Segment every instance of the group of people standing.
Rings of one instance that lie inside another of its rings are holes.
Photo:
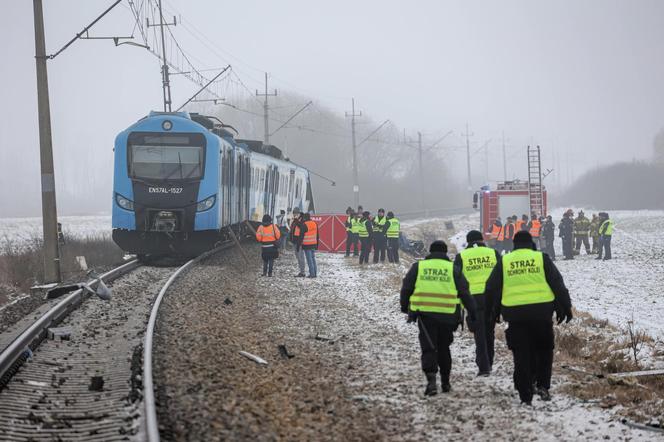
[[[546,402],[551,399],[550,392],[554,345],[553,318],[554,311],[558,324],[572,320],[572,306],[569,293],[558,270],[550,257],[538,250],[529,231],[520,230],[511,239],[512,252],[502,255],[486,245],[479,230],[467,233],[467,248],[458,254],[452,263],[447,255],[447,245],[442,241],[434,241],[430,247],[430,254],[423,260],[414,263],[404,278],[400,298],[402,312],[407,314],[408,322],[418,323],[421,352],[421,365],[426,378],[425,397],[438,394],[437,376],[440,372],[442,392],[449,392],[452,361],[450,349],[454,332],[462,322],[464,309],[468,312],[467,327],[474,333],[478,376],[490,376],[494,360],[494,328],[501,318],[509,324],[505,333],[507,345],[513,354],[514,366],[513,382],[523,404],[531,405],[534,393]]]
[[[579,255],[583,245],[587,254],[597,254],[597,259],[611,260],[611,241],[614,225],[607,212],[600,212],[592,215],[592,220],[588,219],[581,209],[575,219],[573,209],[568,209],[564,214],[558,226],[559,232],[558,236],[562,242],[562,249],[565,260],[573,259],[575,255]],[[524,213],[519,220],[516,215],[507,218],[504,224],[499,216],[491,225],[488,245],[502,254],[512,251],[514,247],[513,240],[516,234],[521,231],[529,232],[535,245],[553,260],[557,259],[554,244],[556,227],[551,215],[544,217],[539,217],[533,213],[529,219]],[[592,248],[589,240],[592,239]]]
[[[256,239],[261,245],[261,257],[263,261],[263,276],[273,277],[274,261],[279,257],[279,251],[286,249],[286,238],[292,243],[298,264],[298,272],[294,277],[303,277],[316,278],[318,274],[317,270],[316,253],[319,243],[319,237],[318,226],[309,213],[302,213],[299,208],[293,208],[290,222],[286,217],[285,211],[281,210],[274,225],[270,215],[264,215],[261,224],[256,231]],[[305,273],[305,263],[309,271],[309,275]]]
[[[612,259],[611,248],[611,243],[614,227],[614,223],[607,212],[600,212],[592,215],[592,220],[587,218],[581,209],[575,219],[573,209],[568,209],[564,214],[559,226],[559,236],[562,240],[562,248],[565,261],[573,259],[575,255],[580,255],[582,244],[587,255],[593,254],[597,254],[596,260],[608,260]],[[589,240],[592,239],[592,247]],[[555,251],[553,256],[555,260]]]
[[[372,216],[370,212],[364,210],[362,206],[358,206],[357,212],[350,207],[346,209],[347,218],[345,223],[347,235],[346,240],[346,257],[350,256],[352,250],[353,256],[359,256],[360,265],[369,263],[369,257],[373,247],[373,263],[385,262],[386,256],[389,263],[399,263],[400,222],[390,210],[386,214],[383,208],[378,209],[376,216]]]

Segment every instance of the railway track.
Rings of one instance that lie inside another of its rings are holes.
[[[227,247],[223,246],[192,259],[177,269],[142,266],[134,260],[101,276],[113,289],[111,301],[103,301],[83,289],[68,295],[36,320],[4,348],[0,348],[0,441],[102,440],[106,441],[137,439],[159,440],[152,380],[152,344],[156,319],[160,303],[173,281],[200,260]],[[64,332],[64,338],[49,336],[56,326]]]

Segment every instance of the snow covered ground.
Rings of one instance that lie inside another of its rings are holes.
[[[634,320],[636,326],[658,340],[664,338],[664,246],[659,239],[664,231],[664,211],[613,211],[608,213],[615,222],[615,230],[612,241],[613,260],[609,261],[596,261],[594,255],[587,256],[582,248],[582,254],[572,261],[564,261],[559,259],[556,263],[564,277],[576,308],[589,313],[599,319],[608,319],[612,324],[624,328],[628,321]],[[421,237],[421,231],[437,231],[442,238],[446,238],[458,248],[464,245],[466,232],[479,226],[479,214],[453,216],[448,218],[404,222],[404,230],[409,237]],[[557,226],[564,209],[556,209],[551,213]],[[443,221],[452,221],[456,227],[454,233],[445,230]],[[560,239],[556,238],[555,245],[557,256],[563,255]],[[590,218],[592,211],[587,210],[586,215]]]
[[[111,230],[111,219],[110,215],[97,215],[95,216],[64,216],[58,217],[61,223],[65,234],[71,236],[76,237],[97,236],[99,235],[110,236]],[[41,238],[42,234],[42,219],[39,217],[31,217],[29,218],[0,218],[0,239],[6,238],[12,242],[27,243],[36,238]]]

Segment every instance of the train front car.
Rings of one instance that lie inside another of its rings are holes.
[[[149,116],[139,121],[117,136],[115,146],[114,192],[112,217],[113,239],[124,251],[140,255],[174,255],[193,256],[211,248],[219,240],[219,156],[221,140],[199,124],[191,120],[187,113],[166,113],[152,112]]]

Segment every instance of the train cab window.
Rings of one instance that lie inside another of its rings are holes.
[[[169,134],[131,133],[128,140],[128,168],[129,176],[133,178],[159,180],[184,180],[199,179],[203,177],[205,160],[205,137],[201,134]]]

